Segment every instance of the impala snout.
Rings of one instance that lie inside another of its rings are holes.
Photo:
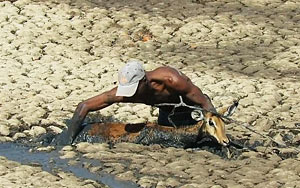
[[[223,142],[221,144],[224,146],[229,146],[230,142],[228,138],[225,139],[221,141]]]
[[[230,140],[226,137],[228,136],[223,135],[225,136],[212,135],[211,136],[215,141],[216,142],[221,145],[226,147],[230,145]]]

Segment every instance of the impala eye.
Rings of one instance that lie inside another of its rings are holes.
[[[210,120],[209,121],[209,125],[211,126],[215,126],[214,122]]]

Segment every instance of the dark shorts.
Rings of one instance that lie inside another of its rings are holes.
[[[198,122],[193,119],[192,119],[191,115],[191,111],[182,112],[175,112],[174,115],[171,116],[171,119],[176,126],[181,127],[179,126],[189,125],[193,125],[197,123]],[[170,123],[168,119],[169,113],[164,111],[160,109],[159,108],[158,124],[160,125],[169,126],[173,126],[171,122]]]

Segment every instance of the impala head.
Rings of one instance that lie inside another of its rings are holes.
[[[199,135],[200,137],[204,137],[206,136],[211,137],[215,140],[220,144],[224,146],[228,146],[230,141],[226,135],[225,130],[225,125],[224,121],[220,115],[227,117],[231,116],[234,112],[238,105],[238,102],[234,102],[234,104],[230,106],[226,109],[222,111],[218,114],[210,112],[204,112],[200,110],[194,110],[191,114],[192,118],[196,120],[197,121],[203,121],[203,125],[202,125],[200,130],[199,131]]]

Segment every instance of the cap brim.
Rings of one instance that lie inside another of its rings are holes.
[[[139,82],[137,82],[128,86],[125,86],[119,85],[117,89],[116,96],[121,96],[130,97],[134,95],[137,89]]]

